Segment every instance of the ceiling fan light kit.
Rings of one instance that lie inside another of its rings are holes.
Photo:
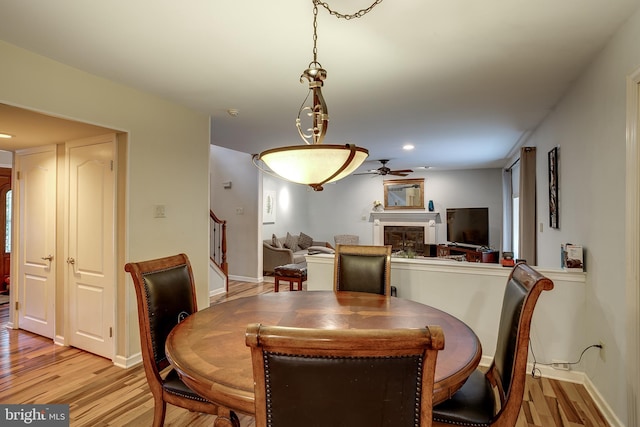
[[[317,20],[318,6],[324,7],[331,15],[348,20],[362,17],[383,0],[377,0],[367,8],[350,15],[345,15],[332,10],[327,3],[319,0],[312,0],[313,6],[313,60],[300,77],[301,82],[308,81],[309,87],[309,93],[305,101],[312,95],[312,106],[305,106],[303,101],[296,120],[296,127],[305,145],[288,146],[271,149],[253,156],[253,162],[260,169],[265,172],[293,182],[308,185],[315,191],[322,191],[325,183],[339,180],[354,172],[365,160],[368,156],[368,150],[351,144],[337,145],[322,145],[326,133],[329,119],[327,106],[323,97],[321,89],[327,75],[326,71],[317,60]],[[311,120],[311,127],[303,129],[302,121],[305,116]],[[262,168],[258,162],[265,164],[269,169]]]

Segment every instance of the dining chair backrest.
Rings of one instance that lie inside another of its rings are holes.
[[[503,411],[505,403],[512,397],[515,406],[519,409],[522,401],[526,376],[526,370],[531,323],[535,307],[542,291],[554,289],[553,282],[525,263],[519,263],[511,270],[504,293],[502,310],[500,318],[497,343],[491,370],[496,378]]]
[[[172,329],[182,320],[198,310],[192,270],[188,257],[184,254],[171,256],[147,261],[126,263],[125,269],[132,277],[137,299],[138,317],[143,364],[149,387],[154,397],[154,426],[161,426],[164,422],[166,402],[194,411],[217,414],[218,407],[191,390],[183,383],[174,370],[167,372],[161,372],[170,365],[165,353],[165,342]]]
[[[338,245],[335,250],[334,269],[334,291],[341,291],[368,292],[387,296],[391,294],[390,276],[391,264],[391,246],[343,245]]]
[[[440,327],[433,326],[417,329],[390,329],[380,330],[292,328],[251,324],[246,329],[246,343],[251,349],[254,378],[256,427],[383,427],[431,427],[434,377],[437,352],[444,348],[444,337]]]
[[[185,253],[173,256],[149,261],[127,264],[124,269],[132,274],[137,297],[139,318],[141,329],[142,349],[154,362],[158,370],[164,369],[169,363],[165,354],[165,346],[166,338],[173,328],[185,317],[197,311],[197,303],[193,281],[193,273],[188,259]]]

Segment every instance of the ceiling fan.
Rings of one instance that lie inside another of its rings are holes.
[[[383,159],[378,161],[383,165],[379,168],[370,170],[367,172],[353,174],[355,175],[359,175],[372,174],[384,176],[387,175],[403,176],[407,176],[408,174],[414,172],[410,169],[396,170],[392,170],[388,167],[386,165],[389,160],[387,159]]]

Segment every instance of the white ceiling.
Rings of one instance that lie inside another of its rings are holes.
[[[639,7],[639,0],[385,0],[363,18],[348,21],[335,18],[320,7],[318,22],[318,60],[329,73],[323,91],[331,116],[325,143],[353,143],[369,149],[370,157],[364,168],[376,167],[374,160],[387,158],[392,169],[430,165],[437,168],[503,167],[512,153],[555,105],[566,90],[619,26]],[[186,0],[111,0],[107,1],[65,0],[48,1],[0,0],[0,39],[99,76],[153,93],[213,116],[212,143],[252,154],[275,146],[301,144],[294,120],[308,88],[297,79],[312,60],[312,0]],[[26,128],[4,108],[0,108],[0,130],[18,135],[38,128],[32,124]],[[373,0],[332,0],[329,6],[345,14],[368,7]],[[402,152],[401,146],[410,142],[417,148],[411,153]],[[236,118],[226,113],[230,108],[240,110]]]

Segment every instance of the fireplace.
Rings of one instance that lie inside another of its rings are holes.
[[[425,238],[424,234],[425,228],[422,226],[409,226],[387,225],[384,228],[384,245],[392,245],[392,252],[400,251],[411,252],[418,254],[423,254],[425,251]]]
[[[379,245],[388,244],[392,245],[392,251],[395,252],[402,250],[412,249],[418,255],[436,256],[435,254],[431,255],[437,242],[437,226],[441,223],[439,212],[413,211],[411,212],[371,212],[369,221],[373,222],[373,245]]]

